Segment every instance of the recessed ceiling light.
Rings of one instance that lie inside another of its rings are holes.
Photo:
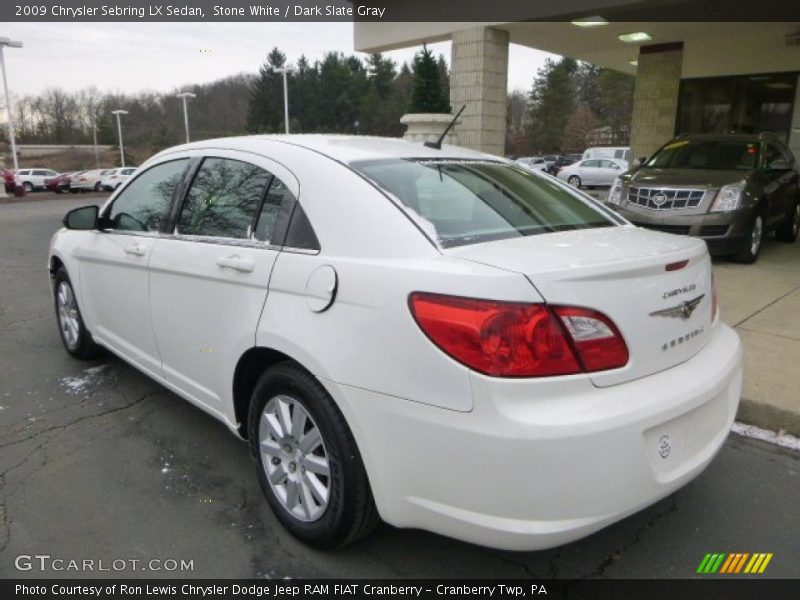
[[[628,43],[634,43],[646,41],[653,39],[651,35],[645,32],[634,32],[632,33],[621,34],[617,37],[622,41]]]
[[[628,61],[630,62],[628,63],[633,66],[638,66],[638,60],[634,60],[636,59]]]
[[[572,21],[572,24],[579,27],[586,28],[608,25],[608,21],[600,16],[590,16],[588,17],[581,18]]]

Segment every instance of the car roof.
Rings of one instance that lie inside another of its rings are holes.
[[[156,156],[187,150],[218,149],[237,150],[259,154],[264,151],[269,150],[270,142],[286,143],[313,151],[347,163],[362,160],[386,158],[453,158],[507,160],[502,158],[455,146],[443,145],[441,150],[427,147],[421,142],[412,142],[397,138],[345,135],[321,134],[297,134],[293,135],[255,135],[213,139],[181,145],[166,150]]]
[[[758,142],[761,136],[757,133],[751,134],[742,133],[720,134],[707,133],[709,134],[687,134],[676,137],[675,140],[682,140],[713,141],[733,141],[754,142]]]

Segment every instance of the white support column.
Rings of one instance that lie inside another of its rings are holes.
[[[456,129],[460,145],[466,147],[503,156],[505,143],[508,54],[509,32],[488,27],[475,27],[453,33],[452,38],[450,90],[450,99],[454,114],[466,103],[466,108],[460,119],[461,123]]]

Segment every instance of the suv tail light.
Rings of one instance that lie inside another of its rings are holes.
[[[535,377],[563,375],[604,370],[624,366],[628,361],[627,347],[615,325],[605,315],[589,309],[475,299],[425,293],[412,293],[409,299],[410,309],[418,325],[434,344],[451,357],[472,369],[491,376],[510,377]]]

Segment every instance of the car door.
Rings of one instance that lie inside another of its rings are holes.
[[[285,199],[296,196],[299,186],[291,173],[277,163],[246,153],[221,151],[202,158],[197,166],[171,234],[158,241],[151,257],[151,285],[150,302],[153,326],[162,359],[163,378],[196,403],[215,413],[224,415],[223,401],[230,398],[233,372],[238,357],[255,343],[255,332],[266,298],[271,272],[280,248],[274,237],[289,217],[281,210]]]
[[[590,159],[581,162],[577,169],[582,184],[586,186],[594,185],[597,177],[596,171],[600,161],[596,159]]]
[[[188,158],[178,158],[161,162],[145,170],[121,193],[114,197],[102,212],[101,230],[90,233],[77,252],[82,296],[82,310],[89,329],[98,341],[145,370],[160,375],[160,361],[150,320],[148,263],[161,227],[168,216],[173,198],[189,162]]]
[[[611,160],[604,159],[600,161],[600,166],[597,170],[597,177],[596,184],[603,186],[611,186],[615,178],[622,173],[622,170],[618,164]]]

